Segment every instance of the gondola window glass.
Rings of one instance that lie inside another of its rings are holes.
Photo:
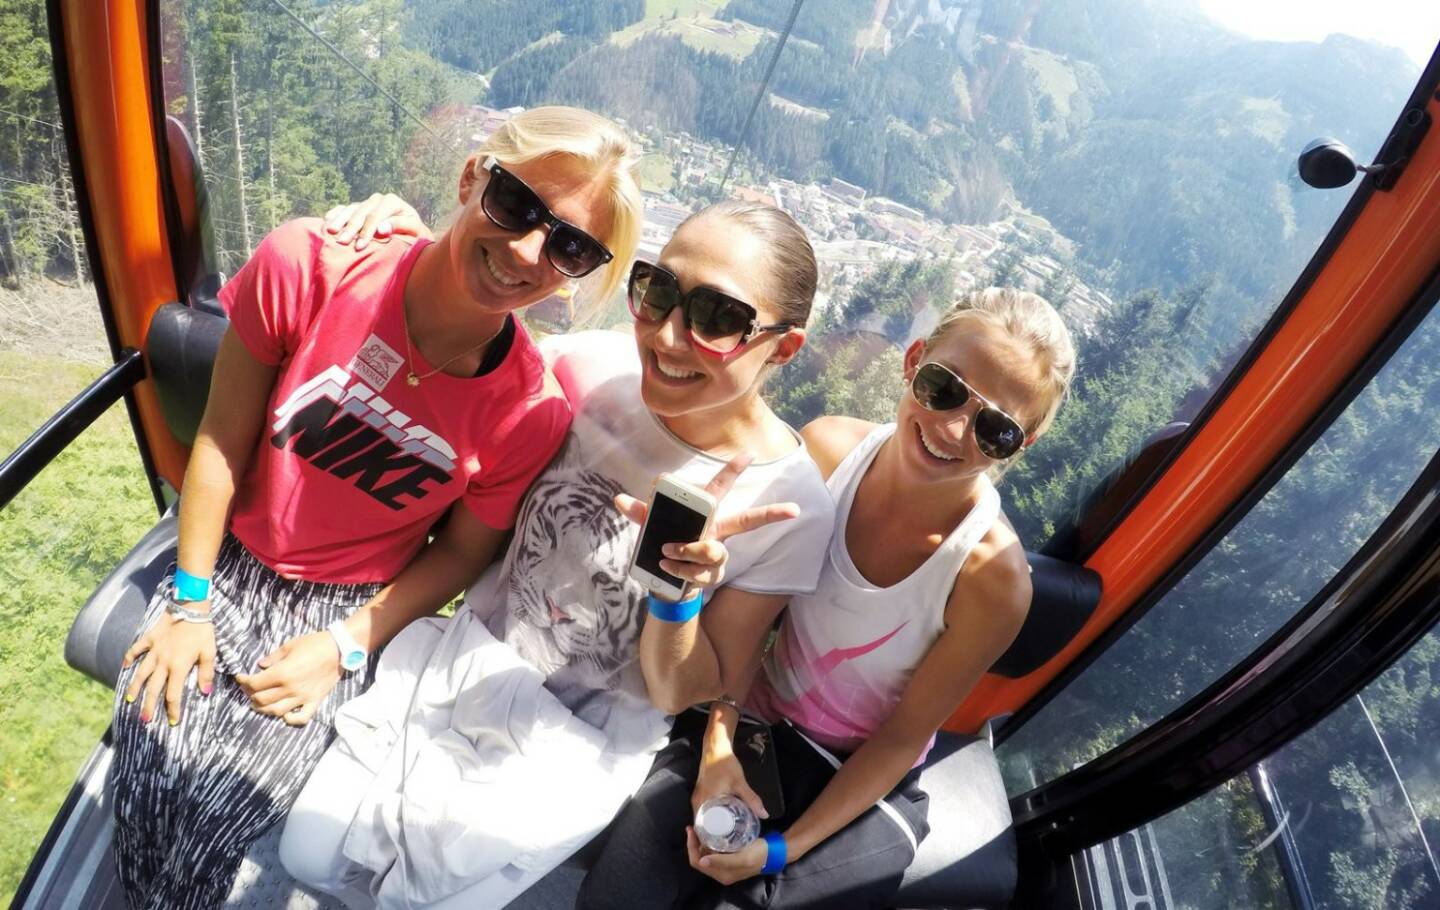
[[[94,424],[0,512],[0,836],[0,905],[8,905],[78,771],[109,722],[112,693],[65,666],[63,646],[71,620],[94,587],[155,520],[155,509],[124,407],[118,405]],[[84,242],[53,77],[45,4],[39,0],[0,3],[0,460],[4,459],[112,363]]]
[[[1179,706],[1252,651],[1308,601],[1362,545],[1440,447],[1440,310],[1433,310],[1369,385],[1267,495],[1138,623],[997,750],[1010,792],[1016,793],[1045,782],[1115,746]],[[1427,665],[1440,680],[1440,660]]]
[[[1440,757],[1434,748],[1433,733],[1440,725],[1440,633],[1432,632],[1368,687],[1304,735],[1213,792],[1160,819],[1078,856],[1093,894],[1115,897],[1121,887],[1154,891],[1156,909],[1225,910],[1235,907],[1418,910],[1435,906],[1440,887]]]
[[[642,146],[647,219],[641,254],[653,257],[684,216],[711,200],[734,195],[776,203],[806,225],[821,262],[821,290],[807,348],[766,386],[771,405],[796,426],[827,412],[885,421],[895,412],[902,345],[927,331],[960,292],[991,284],[1026,286],[1051,298],[1079,337],[1081,378],[1059,424],[1007,477],[1007,510],[1028,546],[1038,548],[1107,473],[1167,422],[1193,417],[1289,288],[1349,198],[1349,191],[1312,191],[1293,177],[1295,154],[1316,135],[1338,135],[1368,161],[1397,115],[1419,71],[1419,55],[1336,34],[1317,43],[1257,41],[1222,26],[1189,4],[1111,0],[1037,4],[1006,0],[805,0],[787,32],[791,3],[731,0],[163,0],[166,108],[189,128],[208,175],[221,269],[230,275],[274,224],[380,190],[398,191],[436,225],[452,207],[459,163],[477,141],[517,108],[557,102],[585,106],[621,119]],[[564,330],[585,314],[583,291],[531,307],[526,319],[539,329]],[[602,326],[627,323],[625,307],[613,299],[594,317]]]
[[[1286,890],[1284,856],[1275,842],[1266,843],[1268,820],[1253,781],[1242,775],[1171,814],[1081,852],[1074,858],[1081,906],[1087,910],[1145,906],[1154,910],[1307,910],[1307,905],[1294,902]]]

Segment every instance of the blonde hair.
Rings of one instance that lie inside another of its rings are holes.
[[[692,222],[714,217],[731,220],[763,241],[767,249],[763,265],[772,303],[780,320],[799,328],[806,327],[818,285],[818,267],[813,249],[803,228],[787,213],[777,207],[761,203],[736,200],[727,200],[709,206],[690,216],[677,228],[677,232]]]
[[[966,294],[945,314],[926,341],[927,346],[944,337],[963,321],[972,320],[991,325],[1003,331],[1016,343],[1031,353],[1039,375],[1036,391],[1042,410],[1041,417],[1026,428],[1027,436],[1040,436],[1050,427],[1069,389],[1075,370],[1076,355],[1070,333],[1056,310],[1043,298],[1033,293],[1009,288],[991,287]]]
[[[625,280],[639,240],[644,212],[638,177],[639,155],[624,130],[608,119],[584,109],[562,106],[546,106],[529,109],[510,118],[478,148],[477,155],[493,157],[503,165],[512,166],[547,158],[567,159],[578,170],[608,177],[608,199],[611,223],[604,241],[614,257],[602,270],[597,299],[601,303],[609,299]]]

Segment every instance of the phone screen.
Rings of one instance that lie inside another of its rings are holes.
[[[659,562],[662,557],[661,548],[664,544],[677,542],[686,543],[695,541],[699,538],[706,524],[706,516],[664,495],[655,496],[647,522],[644,535],[639,545],[636,560],[639,567],[675,587],[683,587],[686,582],[660,569]]]

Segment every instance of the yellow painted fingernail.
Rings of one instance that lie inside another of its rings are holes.
[[[136,696],[132,694],[126,694],[125,699],[127,703],[134,703]]]
[[[178,725],[178,718],[169,718],[169,725],[173,727]]]

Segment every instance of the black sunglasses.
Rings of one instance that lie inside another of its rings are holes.
[[[988,404],[956,374],[946,367],[936,362],[925,362],[918,367],[910,384],[913,395],[921,406],[932,411],[947,411],[963,407],[973,396],[982,403],[972,422],[977,446],[987,457],[997,460],[1008,459],[1021,449],[1025,441],[1025,432],[1018,422],[1002,411]]]
[[[524,234],[544,224],[549,230],[544,247],[548,260],[555,269],[568,277],[581,278],[614,258],[604,244],[579,228],[556,217],[532,189],[492,158],[482,165],[491,175],[482,195],[481,207],[488,218],[500,228]]]
[[[680,306],[687,333],[699,351],[724,359],[734,354],[760,334],[786,331],[794,327],[790,322],[760,326],[756,309],[751,305],[713,288],[698,286],[687,292],[681,292],[676,276],[660,266],[637,260],[631,270],[628,288],[629,310],[637,320],[653,323],[663,321],[674,308]]]

